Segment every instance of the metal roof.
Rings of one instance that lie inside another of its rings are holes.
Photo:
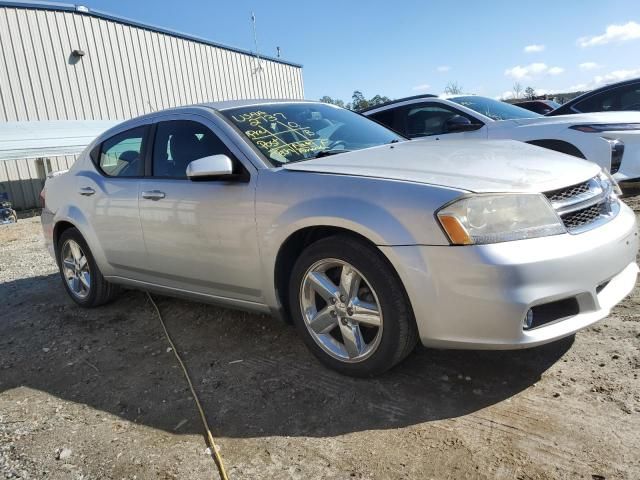
[[[87,15],[127,25],[172,36],[243,54],[255,57],[259,56],[254,52],[221,44],[204,38],[178,31],[158,26],[142,23],[138,21],[99,10],[91,9],[87,6],[56,2],[50,2],[35,0],[24,1],[14,0],[12,1],[0,0],[0,7],[28,9],[34,9],[70,12],[82,15]],[[259,58],[299,68],[303,65],[260,54]]]

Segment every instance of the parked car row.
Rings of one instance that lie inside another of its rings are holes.
[[[638,238],[634,213],[619,199],[620,191],[610,171],[619,178],[639,177],[637,116],[629,112],[543,117],[511,105],[476,96],[418,96],[367,109],[363,115],[319,102],[264,100],[212,103],[172,109],[130,120],[111,129],[93,141],[68,172],[49,177],[44,187],[42,221],[47,245],[58,264],[63,285],[72,299],[82,307],[96,307],[114,299],[121,285],[271,314],[295,324],[304,342],[322,363],[347,375],[364,376],[378,375],[406,358],[418,343],[439,348],[507,349],[526,348],[565,337],[601,319],[632,290],[636,282]]]
[[[640,179],[640,112],[600,112],[549,117],[540,115],[511,104],[480,96],[466,95],[439,97],[432,95],[421,95],[397,100],[365,109],[361,113],[410,138],[420,138],[428,141],[440,140],[444,138],[459,139],[507,139],[516,140],[592,161],[607,169],[619,182]]]

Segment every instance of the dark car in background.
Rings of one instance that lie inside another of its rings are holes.
[[[546,114],[550,116],[580,113],[584,113],[610,111],[636,111],[640,110],[640,78],[633,79],[604,86],[581,95],[564,104],[558,108]]]
[[[560,107],[561,105],[553,101],[549,100],[529,100],[527,101],[517,102],[513,104],[527,110],[540,114],[544,115],[549,113],[554,110]]]

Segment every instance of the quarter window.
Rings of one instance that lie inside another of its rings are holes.
[[[186,170],[189,163],[200,158],[220,154],[224,154],[232,158],[232,154],[221,140],[208,128],[199,122],[183,120],[160,122],[157,126],[154,143],[153,164],[153,177],[186,178]]]
[[[147,127],[139,127],[116,135],[105,141],[102,144],[99,157],[99,167],[106,175],[116,177],[134,177],[142,175],[144,161],[142,155],[143,141]]]

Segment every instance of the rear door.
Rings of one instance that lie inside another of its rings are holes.
[[[102,265],[105,275],[135,276],[134,272],[147,267],[145,246],[143,241],[138,209],[138,189],[144,170],[144,159],[148,134],[148,127],[143,125],[119,133],[107,139],[90,154],[96,169],[80,172],[76,181],[77,192],[68,192],[77,196],[78,207],[86,216],[86,220],[93,232],[101,250],[108,265]]]
[[[229,298],[258,303],[262,297],[260,267],[254,210],[257,171],[248,161],[243,163],[238,149],[224,138],[212,121],[199,115],[181,114],[164,118],[154,126],[153,147],[150,157],[150,175],[140,182],[140,215],[152,276],[149,281],[176,289],[182,289],[219,297]],[[229,179],[189,180],[186,175],[187,165],[194,160],[215,154],[225,154],[233,160],[236,175]]]

